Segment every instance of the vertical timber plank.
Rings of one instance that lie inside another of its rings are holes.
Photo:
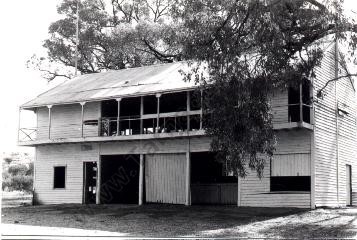
[[[144,197],[144,155],[142,154],[140,154],[140,158],[139,175],[139,205],[143,205],[144,200],[143,195]]]

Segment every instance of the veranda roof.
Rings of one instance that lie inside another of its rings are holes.
[[[105,72],[92,74],[82,75],[67,81],[41,94],[34,99],[22,105],[21,108],[31,108],[48,105],[54,105],[67,104],[88,101],[92,101],[117,98],[121,97],[136,96],[189,89],[195,88],[194,81],[187,82],[183,81],[183,76],[179,71],[188,69],[187,63],[183,62],[175,62],[177,63],[160,64],[156,65]]]

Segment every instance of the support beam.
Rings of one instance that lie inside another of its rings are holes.
[[[201,94],[200,97],[201,110],[200,115],[200,129],[203,129],[203,90],[201,90],[200,93]]]
[[[144,96],[141,96],[140,109],[140,134],[143,134],[143,120],[142,118],[144,114]]]
[[[17,141],[18,143],[20,139],[20,135],[21,123],[21,110],[22,110],[20,106],[19,110],[18,123],[18,132],[17,137]]]
[[[303,122],[303,96],[302,83],[300,83],[299,86],[299,117],[300,117],[299,121],[300,123]]]
[[[316,144],[315,137],[315,131],[311,131],[310,150],[311,154],[310,161],[310,180],[311,178],[310,185],[310,208],[315,210],[316,206],[316,202],[315,198],[316,194],[315,181],[316,183],[315,164],[316,155],[315,152],[315,142]],[[314,90],[313,92],[315,80],[316,79],[312,78],[312,83],[310,86],[310,96],[312,96],[311,106],[310,111],[310,124],[315,124],[315,111]]]
[[[143,205],[144,201],[144,169],[144,155],[142,154],[140,154],[140,158],[139,175],[139,202],[138,200],[139,205]]]
[[[237,206],[240,207],[241,205],[241,179],[239,175],[237,178],[238,183],[237,184]]]
[[[315,167],[315,155],[316,157],[315,150],[315,131],[312,131],[311,134],[311,141],[310,148],[311,146],[310,152],[311,150],[310,167],[310,180],[311,178],[310,187],[311,191],[310,192],[310,207],[311,209],[315,209],[316,208],[315,199],[316,191],[315,184],[316,180]]]
[[[191,180],[191,158],[190,153],[188,150],[186,153],[186,179],[185,181],[186,185],[185,200],[185,204],[186,206],[190,206],[191,204],[191,190],[190,186]]]
[[[84,135],[84,123],[83,125],[84,119],[84,106],[86,102],[82,102],[80,103],[81,107],[81,136],[83,139]]]
[[[100,204],[100,200],[101,186],[101,158],[99,155],[99,158],[97,162],[97,171],[96,188],[96,204]]]
[[[190,118],[189,114],[190,108],[190,91],[185,92],[187,93],[187,99],[186,103],[187,107],[187,131],[190,131]]]
[[[159,129],[159,125],[160,111],[160,100],[161,94],[156,94],[157,100],[157,122],[156,131],[154,132],[158,133]]]
[[[47,105],[48,111],[48,139],[51,139],[51,113],[52,105]]]
[[[117,115],[117,131],[116,135],[118,136],[121,135],[120,132],[120,108],[121,98],[118,98],[116,99],[118,107],[117,112],[118,112]]]

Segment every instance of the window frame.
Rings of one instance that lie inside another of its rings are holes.
[[[53,189],[56,190],[61,190],[66,189],[67,181],[67,165],[57,165],[53,166]],[[59,167],[63,167],[64,169],[64,186],[63,188],[55,187],[55,171],[56,171],[55,169]]]

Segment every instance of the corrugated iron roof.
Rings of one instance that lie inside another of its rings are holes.
[[[176,63],[163,64],[113,71],[83,75],[64,82],[58,86],[40,95],[34,99],[22,105],[21,108],[30,108],[48,105],[54,105],[67,104],[85,101],[92,101],[115,98],[122,97],[146,95],[151,94],[170,91],[174,91],[188,89],[195,87],[194,81],[187,82],[183,81],[183,77],[179,70],[188,70],[187,62],[178,62]]]

